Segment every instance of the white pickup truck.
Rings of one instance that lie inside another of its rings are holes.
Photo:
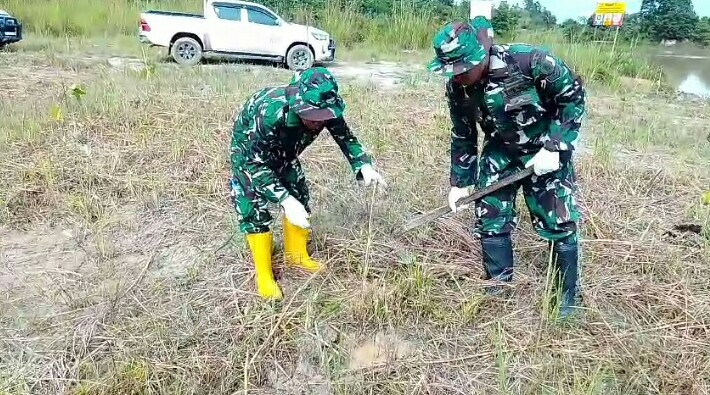
[[[290,69],[297,70],[310,67],[314,64],[334,60],[335,52],[335,43],[328,33],[313,27],[287,22],[264,5],[238,0],[204,0],[204,8],[203,15],[161,11],[145,11],[140,14],[139,38],[141,42],[154,46],[167,47],[170,54],[178,64],[193,65],[199,63],[207,52],[234,56],[238,58],[273,61],[286,64]]]

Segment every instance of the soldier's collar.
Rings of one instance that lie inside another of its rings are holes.
[[[499,53],[494,53],[496,54],[491,54],[490,58],[489,71],[488,76],[494,78],[498,78],[506,76],[508,73],[508,65]]]
[[[300,125],[300,121],[299,117],[292,111],[290,110],[286,112],[285,121],[285,125],[288,127],[297,127]]]

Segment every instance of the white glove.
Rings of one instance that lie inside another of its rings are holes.
[[[457,212],[456,202],[459,200],[468,196],[473,192],[473,186],[461,188],[457,187],[452,187],[449,192],[448,199],[448,203],[453,213]],[[458,210],[463,209],[467,206],[465,205],[458,208]]]
[[[310,224],[308,220],[309,215],[305,208],[297,199],[292,196],[288,196],[281,204],[284,210],[284,214],[291,223],[296,226],[306,229],[310,227]]]
[[[558,170],[560,167],[559,152],[554,151],[549,151],[543,147],[533,158],[526,163],[526,168],[534,165],[534,170],[535,174],[539,176],[548,173]]]
[[[361,167],[360,172],[363,178],[363,182],[365,186],[370,186],[373,181],[377,184],[379,184],[383,187],[388,187],[383,177],[376,171],[373,168],[370,164],[366,164]]]

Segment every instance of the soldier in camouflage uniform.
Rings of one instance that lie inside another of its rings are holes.
[[[245,233],[254,261],[258,294],[266,299],[282,299],[282,293],[273,276],[271,261],[272,234],[270,229],[273,219],[268,210],[268,204],[278,204],[283,208],[284,250],[286,263],[311,272],[317,271],[323,266],[310,258],[306,249],[310,215],[309,194],[303,169],[297,157],[316,139],[323,128],[327,128],[347,159],[359,182],[367,186],[374,182],[386,186],[384,180],[372,166],[371,159],[351,131],[343,116],[345,105],[338,91],[338,84],[329,71],[321,67],[314,67],[296,74],[288,85],[264,88],[253,94],[244,105],[234,123],[231,146],[231,197],[240,221],[240,230]]]
[[[517,191],[521,186],[534,228],[541,237],[552,243],[562,292],[560,315],[566,317],[573,313],[578,277],[578,256],[577,225],[580,215],[575,200],[576,184],[572,155],[578,140],[581,119],[585,111],[585,92],[581,81],[563,61],[543,48],[526,44],[496,45],[492,43],[491,26],[485,18],[477,17],[467,23],[449,23],[440,30],[433,41],[436,56],[429,65],[429,71],[447,76],[446,92],[452,125],[449,205],[454,212],[458,200],[506,176],[530,166],[534,166],[534,176],[502,189],[476,202],[476,221],[475,234],[480,238],[484,267],[488,279],[509,282],[513,276],[513,254],[510,233],[518,226],[515,202]],[[485,135],[479,159],[477,123]]]

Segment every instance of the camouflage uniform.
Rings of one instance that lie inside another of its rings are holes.
[[[458,85],[453,77],[446,82],[446,95],[452,121],[450,183],[453,189],[474,186],[479,189],[522,169],[542,149],[559,154],[559,169],[539,176],[535,175],[516,184],[499,190],[476,202],[476,219],[475,234],[480,238],[486,277],[504,281],[512,281],[513,259],[510,233],[517,225],[515,198],[521,185],[534,228],[539,235],[554,245],[563,291],[562,315],[569,315],[574,304],[577,274],[577,222],[580,216],[575,199],[576,183],[572,154],[577,144],[581,120],[585,110],[585,93],[581,81],[562,60],[543,48],[526,44],[493,45],[486,33],[492,28],[485,18],[478,17],[468,23],[448,23],[434,38],[435,57],[429,65],[430,71],[448,76],[462,75],[482,71],[482,76],[473,86]],[[484,134],[483,146],[479,157],[477,123]],[[489,62],[486,69],[477,68],[487,57]]]
[[[371,159],[350,130],[343,116],[345,105],[338,91],[338,84],[330,72],[322,67],[313,67],[297,73],[287,85],[261,89],[249,98],[234,122],[231,146],[231,159],[232,177],[230,183],[232,200],[240,221],[240,230],[245,234],[254,262],[257,293],[263,298],[269,300],[281,300],[283,294],[273,275],[272,260],[272,232],[270,228],[273,220],[268,210],[268,203],[281,205],[282,210],[284,264],[313,273],[322,270],[325,266],[310,257],[307,247],[310,223],[309,193],[304,173],[298,157],[318,136],[323,128],[327,128],[349,162],[358,180],[362,179],[364,185],[386,185],[383,178],[372,166]]]
[[[292,109],[299,106],[302,100],[297,83],[297,74],[288,86],[264,88],[252,95],[244,105],[233,125],[231,148],[231,161],[232,177],[230,182],[231,196],[236,211],[240,218],[240,231],[247,233],[260,233],[268,231],[273,220],[268,210],[267,203],[279,204],[290,195],[298,199],[310,213],[309,194],[303,169],[298,157],[319,135],[306,130]],[[351,131],[342,114],[343,105],[341,101],[337,118],[327,121],[326,126],[350,164],[356,175],[364,164],[371,164],[371,159]]]
[[[540,48],[524,44],[509,45],[494,45],[490,51],[491,70],[484,83],[467,87],[458,85],[452,80],[447,81],[446,92],[452,121],[451,168],[451,185],[460,187],[474,185],[478,188],[486,187],[501,178],[523,169],[525,165],[541,147],[560,152],[561,168],[552,173],[530,178],[496,192],[477,202],[477,235],[501,235],[510,233],[517,225],[515,197],[520,185],[535,228],[539,235],[548,240],[559,240],[574,234],[579,215],[575,200],[576,183],[571,152],[576,148],[581,118],[584,112],[585,96],[580,82],[562,60]],[[479,124],[485,136],[482,152],[478,160],[478,133],[474,123]]]

